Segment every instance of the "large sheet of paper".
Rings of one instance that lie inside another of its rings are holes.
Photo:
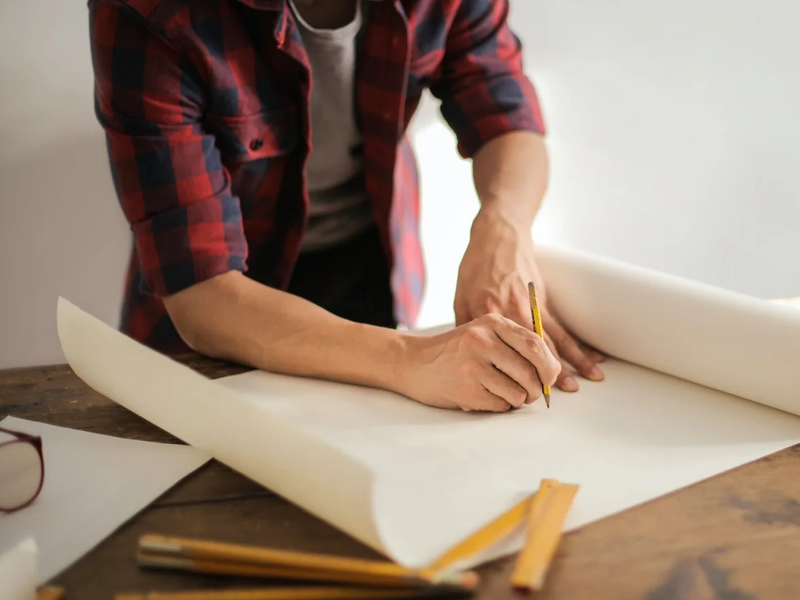
[[[34,539],[39,552],[36,585],[43,584],[90,550],[126,521],[182,479],[210,460],[210,455],[200,449],[176,444],[166,444],[124,439],[8,417],[0,421],[2,427],[41,436],[45,465],[45,481],[40,495],[32,505],[14,513],[0,515],[0,554],[27,538]]]
[[[539,254],[555,306],[571,330],[613,357],[605,364],[606,382],[583,384],[579,394],[554,393],[550,411],[540,402],[507,414],[479,414],[433,409],[388,392],[254,371],[213,382],[119,334],[62,299],[59,306],[59,331],[65,354],[77,373],[92,387],[404,565],[419,566],[428,563],[466,535],[535,490],[543,476],[578,483],[581,487],[566,526],[570,530],[800,442],[800,370],[789,368],[800,348],[800,313],[791,308],[573,252],[545,248]],[[470,562],[467,566],[518,549],[517,538]]]
[[[766,301],[607,259],[559,249],[547,249],[539,252],[539,262],[555,305],[563,321],[584,340],[611,355],[635,364],[800,415],[800,312],[785,304]]]

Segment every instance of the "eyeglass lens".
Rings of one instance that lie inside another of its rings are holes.
[[[32,444],[21,441],[17,441],[0,446],[0,509],[7,510],[13,510],[28,503],[38,492],[43,476],[42,467],[38,451]]]

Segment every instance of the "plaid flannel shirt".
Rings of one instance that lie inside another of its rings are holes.
[[[304,167],[310,144],[310,67],[295,21],[284,0],[89,0],[91,52],[95,77],[95,112],[106,134],[112,177],[122,210],[133,231],[134,245],[127,276],[120,329],[132,337],[164,353],[186,350],[165,309],[161,298],[234,268],[269,286],[286,290],[300,247],[308,206]],[[403,324],[413,326],[423,294],[424,266],[419,239],[419,196],[416,160],[406,137],[406,128],[426,87],[441,101],[441,113],[457,137],[459,154],[468,159],[487,141],[508,132],[522,130],[545,133],[535,89],[523,73],[520,41],[507,25],[508,0],[385,0],[369,3],[357,59],[355,108],[362,134],[365,185],[390,267],[397,319]]]

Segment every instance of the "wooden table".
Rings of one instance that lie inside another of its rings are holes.
[[[800,600],[800,449],[799,445],[565,535],[544,593],[538,599],[646,600]],[[110,600],[117,591],[172,590],[221,587],[254,582],[177,573],[139,570],[133,557],[137,540],[142,533],[155,532],[339,554],[358,557],[377,557],[374,552],[330,526],[215,461],[210,463],[161,497],[52,582],[67,589],[67,600]],[[67,366],[0,371],[0,418],[9,415],[93,432],[143,440],[177,442],[170,435],[88,388]],[[500,599],[514,597],[507,584],[513,561],[507,558],[479,568],[483,582],[475,599]],[[186,364],[212,378],[242,371],[238,367],[193,356],[185,359]]]

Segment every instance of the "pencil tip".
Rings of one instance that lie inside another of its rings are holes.
[[[547,408],[550,408],[550,394],[544,394],[546,404]]]

